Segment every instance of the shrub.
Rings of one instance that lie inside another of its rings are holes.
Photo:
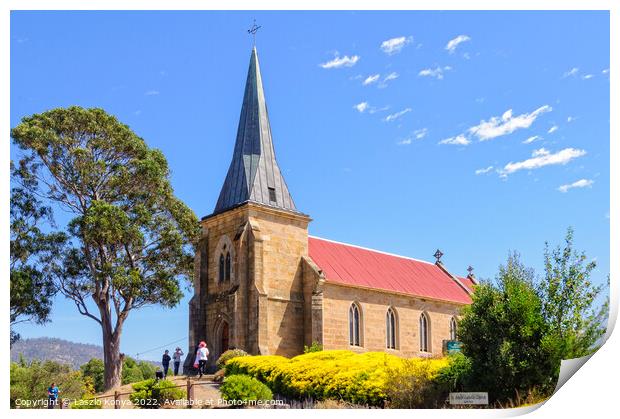
[[[466,391],[470,388],[470,384],[472,380],[471,375],[471,360],[462,353],[457,353],[449,356],[449,365],[439,370],[437,374],[436,380],[445,392],[455,392]]]
[[[359,404],[382,406],[387,396],[385,389],[388,378],[388,370],[400,368],[404,359],[381,352],[369,352],[357,354],[347,350],[331,350],[329,351],[312,352],[289,359],[279,356],[251,356],[232,359],[226,365],[226,375],[239,374],[247,374],[265,383],[274,393],[300,400],[311,398],[320,400],[337,399]],[[446,359],[428,361],[437,370],[448,364]]]
[[[233,358],[243,356],[248,356],[247,352],[244,351],[240,349],[230,349],[221,354],[221,355],[216,362],[217,366],[218,371],[219,370],[224,368],[227,361]]]
[[[87,391],[81,372],[73,370],[70,365],[61,364],[54,361],[42,361],[34,360],[29,363],[22,359],[19,363],[11,362],[10,369],[10,404],[12,408],[16,407],[16,399],[31,400],[47,399],[47,389],[53,380],[60,389],[59,399],[80,399]],[[45,406],[37,405],[36,408],[45,408]]]
[[[317,342],[313,341],[311,345],[309,346],[304,345],[304,353],[318,352],[323,350],[323,346]]]
[[[104,364],[102,360],[97,358],[92,358],[86,363],[80,366],[80,370],[85,378],[90,378],[94,387],[96,393],[103,392],[104,388]]]
[[[273,396],[271,390],[266,385],[254,378],[246,375],[241,375],[239,374],[227,376],[219,389],[222,395],[222,398],[227,401],[242,401],[244,402],[262,400],[271,400]]]
[[[426,359],[404,359],[399,367],[395,368],[389,368],[387,371],[389,378],[386,382],[385,391],[390,403],[390,407],[411,409],[416,408],[424,408],[437,407],[443,392],[441,387],[436,380],[439,371],[447,367],[436,360]]]
[[[176,387],[174,383],[168,380],[161,380],[149,379],[147,380],[135,383],[132,387],[134,391],[129,397],[132,403],[139,408],[148,409],[156,409],[176,400],[184,399],[186,392]]]

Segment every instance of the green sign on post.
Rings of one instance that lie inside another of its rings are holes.
[[[452,354],[456,353],[461,352],[461,349],[462,343],[458,341],[451,340],[446,342],[446,349],[448,354]]]

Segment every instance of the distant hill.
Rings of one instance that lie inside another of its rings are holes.
[[[103,348],[97,345],[78,343],[56,338],[40,337],[42,338],[21,339],[12,345],[11,351],[11,361],[18,361],[20,352],[28,362],[34,359],[41,360],[50,360],[71,365],[75,370],[93,358],[103,359]],[[152,362],[155,366],[160,364]]]

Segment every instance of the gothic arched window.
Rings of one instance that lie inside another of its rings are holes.
[[[427,314],[423,313],[420,315],[419,324],[420,348],[420,352],[429,352],[429,330],[428,319]]]
[[[220,254],[219,262],[219,266],[218,279],[220,283],[224,282],[225,278],[225,262],[224,255],[222,254]]]
[[[361,319],[359,306],[355,303],[352,303],[349,310],[349,331],[350,345],[355,346],[361,346],[360,332],[361,330]]]
[[[389,349],[396,349],[396,335],[397,331],[396,318],[394,310],[390,306],[386,313],[386,347]]]
[[[230,281],[231,277],[231,258],[230,253],[229,251],[226,255],[225,264],[225,279],[226,281]]]
[[[450,320],[450,340],[457,340],[457,325],[456,321],[454,317],[453,316]]]

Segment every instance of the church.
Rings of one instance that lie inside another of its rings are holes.
[[[237,134],[232,159],[213,212],[201,219],[202,233],[195,257],[194,295],[189,304],[189,350],[190,355],[199,341],[206,341],[211,354],[209,363],[212,367],[221,353],[230,348],[240,348],[251,354],[294,356],[303,353],[304,347],[316,342],[326,349],[348,349],[354,351],[383,351],[406,357],[419,356],[440,356],[445,350],[446,342],[455,340],[460,309],[471,302],[471,294],[476,281],[471,269],[466,277],[454,275],[441,262],[441,253],[438,249],[433,263],[312,236],[307,232],[311,217],[297,208],[276,159],[256,47],[251,54]],[[185,365],[186,373],[191,369],[194,357],[188,356]]]

